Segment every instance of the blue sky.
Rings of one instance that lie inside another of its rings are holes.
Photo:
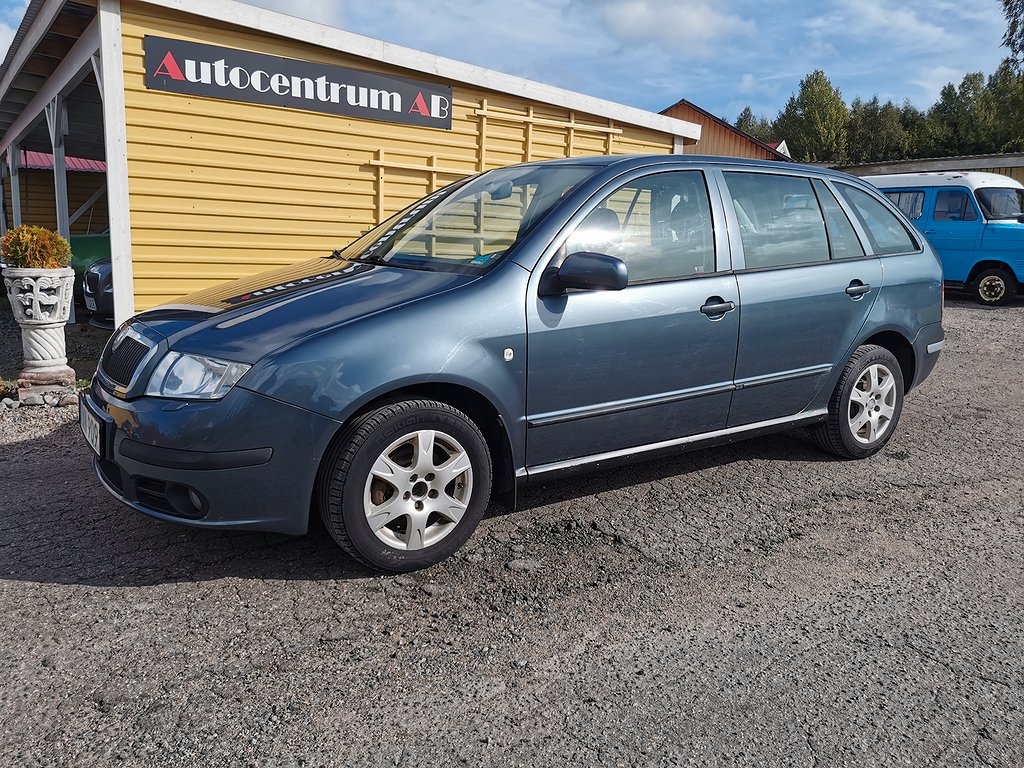
[[[946,82],[958,83],[968,71],[992,72],[1007,52],[999,46],[1005,25],[999,0],[828,0],[773,3],[751,0],[385,0],[249,0],[254,4],[410,47],[657,112],[682,97],[731,122],[745,105],[773,118],[807,72],[822,68],[849,102],[856,96],[909,101],[923,109],[931,105]],[[24,0],[0,0],[0,48],[5,50],[23,12]]]

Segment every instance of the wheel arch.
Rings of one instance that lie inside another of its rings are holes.
[[[885,330],[876,333],[862,341],[859,346],[866,345],[876,345],[886,349],[895,357],[900,366],[904,381],[904,393],[909,392],[913,386],[917,364],[913,346],[910,340],[900,332],[895,330]]]
[[[1012,266],[1004,261],[988,259],[976,262],[972,267],[965,283],[969,285],[973,283],[981,272],[988,269],[1003,269],[1016,279],[1016,274]]]
[[[363,415],[388,404],[411,399],[427,399],[445,403],[461,411],[474,422],[484,435],[492,460],[492,498],[514,511],[516,504],[516,470],[510,435],[506,420],[488,397],[469,386],[452,382],[422,382],[398,387],[384,392],[376,393],[353,409],[337,430],[324,454],[325,457],[332,455],[338,443],[344,439],[352,424]],[[327,469],[326,462],[322,462],[312,493],[311,510],[317,502],[317,494],[323,472]]]

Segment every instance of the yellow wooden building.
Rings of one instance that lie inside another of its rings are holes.
[[[223,281],[331,251],[421,196],[459,177],[511,163],[582,155],[681,152],[701,139],[699,125],[461,63],[228,0],[32,0],[0,71],[0,130],[9,205],[2,226],[31,223],[19,205],[21,177],[15,159],[24,148],[54,155],[54,221],[67,234],[69,209],[65,156],[106,161],[106,180],[117,319]]]

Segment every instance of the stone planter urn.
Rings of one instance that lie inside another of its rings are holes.
[[[74,386],[76,374],[67,364],[64,327],[69,317],[73,294],[74,270],[69,267],[50,269],[7,267],[2,270],[3,281],[14,316],[22,331],[23,369],[18,377],[19,389],[45,388],[53,385]]]

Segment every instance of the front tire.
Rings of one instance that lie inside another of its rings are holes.
[[[979,273],[972,286],[975,299],[981,304],[987,306],[1002,306],[1008,304],[1014,297],[1018,289],[1018,282],[1015,276],[1009,271],[1003,268],[993,267]]]
[[[492,471],[489,451],[482,433],[466,415],[444,403],[427,400],[410,400],[384,406],[360,417],[327,454],[320,480],[320,509],[325,524],[333,539],[352,556],[374,569],[399,572],[427,568],[451,556],[471,536],[486,508],[490,495]]]
[[[866,458],[878,452],[891,439],[901,414],[904,396],[903,374],[897,360],[887,349],[874,345],[865,345],[858,348],[847,363],[830,400],[827,420],[811,429],[821,448],[843,458],[854,459]]]

